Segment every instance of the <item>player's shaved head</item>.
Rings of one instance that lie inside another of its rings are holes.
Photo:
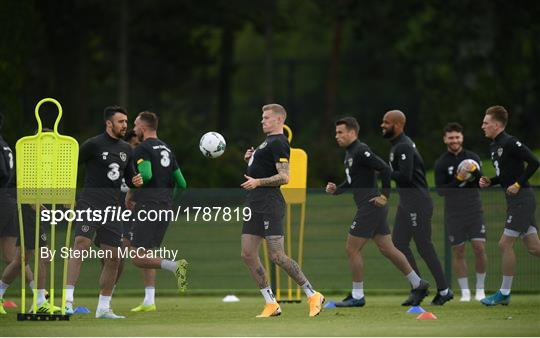
[[[383,137],[393,139],[398,136],[402,133],[406,122],[406,116],[402,111],[398,110],[391,110],[386,112],[383,118],[383,121],[381,125]]]
[[[400,124],[403,126],[405,125],[406,121],[406,117],[404,113],[402,111],[398,110],[391,110],[386,113],[385,116],[387,116],[389,120],[395,124]]]

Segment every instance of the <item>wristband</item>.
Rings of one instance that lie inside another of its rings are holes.
[[[515,186],[518,188],[521,188],[520,184],[517,182],[515,182],[514,185]]]

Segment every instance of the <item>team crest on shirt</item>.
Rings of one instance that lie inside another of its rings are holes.
[[[394,153],[390,153],[389,160],[390,158],[390,162],[394,161]]]
[[[502,148],[498,148],[497,150],[497,154],[500,158],[502,156],[503,152],[503,148],[501,147]]]
[[[127,160],[127,154],[124,152],[120,152],[119,155],[121,160],[124,162]]]
[[[449,176],[453,175],[454,167],[455,166],[449,166],[448,169],[448,175],[451,175]]]
[[[258,149],[262,149],[266,147],[267,146],[267,142],[265,140],[258,148]]]
[[[102,155],[101,153],[103,160],[106,160],[109,153],[110,152],[102,152]]]
[[[85,233],[89,231],[89,226],[87,225],[83,225],[81,228],[82,232],[86,232]]]
[[[41,237],[42,241],[47,241],[47,237],[46,233],[42,233],[40,237]]]
[[[351,167],[352,167],[353,163],[353,158],[350,158],[346,161],[348,162],[348,166]]]

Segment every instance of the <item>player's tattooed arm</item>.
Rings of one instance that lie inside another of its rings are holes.
[[[259,179],[260,183],[260,186],[280,186],[288,183],[289,179],[289,175],[290,169],[288,162],[280,162],[276,164],[276,168],[279,173],[270,177],[264,178]]]
[[[255,178],[245,175],[246,181],[240,185],[243,189],[250,190],[254,189],[260,186],[280,186],[288,183],[289,179],[289,163],[279,162],[281,163],[276,163],[276,167],[278,172],[278,174],[265,178],[258,178],[260,179]]]

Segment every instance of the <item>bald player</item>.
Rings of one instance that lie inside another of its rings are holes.
[[[420,275],[414,256],[410,248],[410,240],[414,239],[418,252],[427,265],[436,282],[438,291],[431,303],[433,305],[442,305],[453,298],[453,293],[449,288],[431,239],[431,222],[433,211],[433,204],[428,189],[423,160],[414,143],[404,132],[406,120],[405,114],[398,110],[391,110],[385,114],[381,125],[383,137],[389,139],[392,146],[390,151],[389,162],[392,170],[391,179],[395,181],[400,199],[397,211],[392,237],[395,246],[404,253],[413,269]],[[415,297],[412,291],[410,297],[401,305],[410,306]]]

